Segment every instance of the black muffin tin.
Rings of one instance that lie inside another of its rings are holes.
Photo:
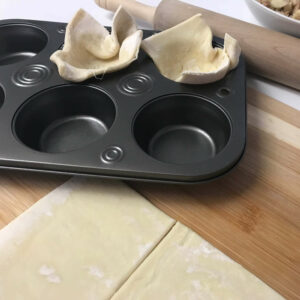
[[[26,20],[2,20],[0,24],[0,156],[0,167],[61,173],[92,175],[104,177],[184,183],[199,182],[215,178],[229,170],[238,162],[244,152],[246,135],[245,63],[242,56],[238,67],[221,80],[215,83],[204,85],[192,85],[180,84],[167,79],[161,75],[151,59],[141,49],[138,60],[124,70],[91,79],[82,83],[71,83],[60,78],[55,64],[51,63],[48,57],[63,46],[66,24]],[[214,39],[215,46],[222,47],[223,40]],[[144,38],[151,35],[153,31],[144,31]]]

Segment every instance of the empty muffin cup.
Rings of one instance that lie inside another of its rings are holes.
[[[35,95],[26,102],[18,111],[15,116],[13,125],[15,133],[19,140],[32,149],[49,153],[59,153],[66,152],[82,148],[100,139],[108,132],[114,121],[116,112],[114,103],[107,94],[95,87],[80,85],[65,85],[57,87],[51,88]]]
[[[160,161],[173,164],[188,164],[197,163],[215,157],[226,145],[230,137],[231,131],[231,125],[226,113],[213,103],[207,100],[197,96],[184,94],[176,94],[161,97],[144,106],[137,115],[134,122],[133,129],[135,138],[138,144],[147,154]]]
[[[40,29],[36,27],[30,25],[22,24],[8,24],[0,27],[0,65],[7,65],[19,62],[26,59],[30,58],[36,55],[46,46],[48,39],[46,34]]]

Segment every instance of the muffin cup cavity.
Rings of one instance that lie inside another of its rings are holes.
[[[32,149],[43,152],[52,153],[58,153],[67,152],[82,148],[100,139],[108,132],[114,121],[116,112],[114,104],[108,95],[102,91],[94,87],[79,85],[68,85],[49,89],[35,95],[31,98],[18,110],[13,123],[15,133],[19,140]]]
[[[0,26],[0,66],[13,64],[33,57],[43,50],[47,44],[48,40],[47,35],[40,29],[34,26],[29,25],[25,24],[9,24]]]
[[[149,155],[156,159],[166,163],[177,164],[188,164],[197,163],[215,157],[218,153],[224,149],[231,135],[231,127],[230,122],[226,114],[217,106],[211,102],[197,96],[184,94],[175,94],[161,97],[147,105],[140,111],[136,117],[133,130],[135,138],[139,146]]]

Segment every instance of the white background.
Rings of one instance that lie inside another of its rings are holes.
[[[19,18],[24,19],[45,20],[50,21],[69,22],[74,14],[79,8],[83,8],[94,16],[98,21],[104,25],[111,25],[112,13],[106,11],[100,8],[91,0],[0,0],[0,19],[15,19]],[[183,0],[187,2],[233,17],[241,19],[254,24],[261,25],[253,16],[247,6],[244,0],[227,0],[223,1],[217,0]],[[248,85],[257,89],[264,93],[289,105],[300,110],[300,92],[268,81],[252,75],[248,77]],[[155,6],[161,1],[158,0],[140,0],[140,2]],[[139,24],[144,28],[151,28],[143,23]]]

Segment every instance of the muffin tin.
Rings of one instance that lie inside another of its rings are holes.
[[[61,173],[90,175],[113,178],[124,178],[132,180],[148,180],[165,182],[192,183],[214,179],[231,169],[239,160],[244,152],[246,136],[245,62],[242,56],[238,67],[221,80],[215,83],[204,85],[189,85],[176,83],[162,76],[150,58],[141,50],[138,59],[124,70],[91,79],[82,83],[71,83],[59,77],[56,66],[49,59],[50,55],[63,45],[66,24],[27,20],[2,20],[0,24],[0,135],[0,167]],[[214,39],[215,46],[222,47],[223,40]],[[150,36],[153,31],[144,31],[144,37]]]

